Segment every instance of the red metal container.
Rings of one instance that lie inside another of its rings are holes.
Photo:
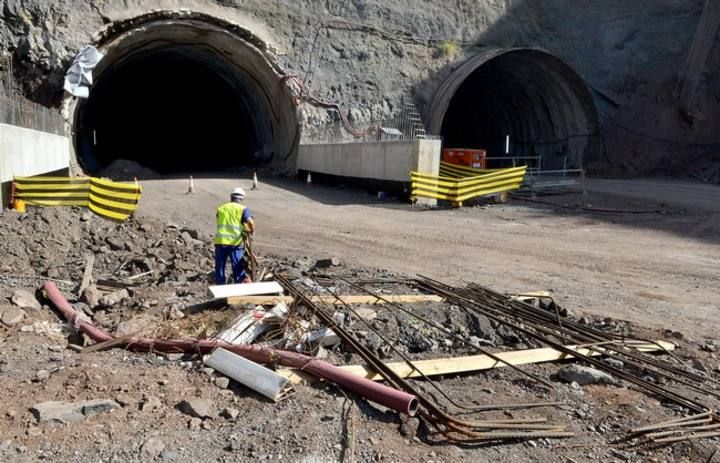
[[[486,151],[480,149],[458,148],[449,148],[442,151],[442,160],[452,164],[465,166],[480,169],[486,168]]]

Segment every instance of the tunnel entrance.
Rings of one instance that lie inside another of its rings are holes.
[[[480,54],[465,63],[444,82],[432,103],[430,113],[430,130],[443,136],[444,148],[471,148],[486,149],[488,157],[504,157],[507,149],[506,142],[509,135],[509,156],[540,158],[521,162],[534,166],[538,161],[543,169],[580,168],[587,162],[597,160],[601,152],[601,138],[597,112],[591,94],[580,76],[568,65],[558,58],[546,52],[530,49],[495,50]],[[508,165],[508,162],[495,162],[492,166]]]
[[[140,170],[146,178],[150,169],[159,175],[216,173],[268,165],[283,169],[296,148],[299,131],[295,102],[283,84],[282,73],[267,58],[258,45],[231,33],[231,27],[218,24],[218,20],[195,16],[179,18],[159,17],[155,12],[147,22],[135,20],[130,27],[98,48],[106,54],[96,68],[89,98],[78,102],[75,108],[73,123],[74,142],[77,161],[86,173],[98,174],[118,160],[130,160],[145,169]]]
[[[256,127],[253,113],[247,102],[248,96],[230,84],[223,75],[223,68],[204,61],[190,49],[176,48],[165,48],[142,54],[115,67],[93,89],[79,120],[81,143],[87,145],[80,160],[86,168],[93,171],[107,166],[117,159],[127,159],[160,173],[205,170],[217,171],[229,166],[238,167],[257,164],[254,154],[262,148],[264,133]]]

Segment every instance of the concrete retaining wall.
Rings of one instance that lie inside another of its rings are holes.
[[[14,176],[32,176],[69,169],[69,141],[66,137],[9,125],[0,124],[0,185],[0,205],[5,206],[8,200],[7,191],[9,183]]]
[[[410,182],[410,171],[416,171],[430,174],[438,175],[441,149],[441,140],[410,140],[408,141],[388,141],[361,143],[300,145],[298,156],[298,170],[348,177],[373,179],[387,181]]]

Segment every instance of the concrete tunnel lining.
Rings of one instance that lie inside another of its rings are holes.
[[[94,72],[94,82],[89,99],[70,102],[70,110],[76,160],[87,173],[95,173],[116,159],[131,159],[160,173],[224,171],[247,166],[268,165],[281,172],[291,170],[300,134],[295,101],[283,78],[284,73],[272,59],[266,44],[246,30],[217,18],[198,13],[170,11],[152,13],[111,25],[97,37],[96,45],[105,55]],[[181,121],[188,118],[188,123],[177,128],[163,121]],[[151,100],[155,94],[166,97],[166,105]],[[173,90],[178,100],[167,99]],[[189,130],[194,122],[200,130]],[[144,82],[147,88],[137,87]]]
[[[506,134],[511,138],[511,156],[542,156],[542,168],[562,168],[565,157],[569,167],[582,167],[586,162],[598,159],[602,150],[602,142],[598,114],[590,91],[580,76],[566,63],[559,58],[543,50],[521,48],[487,50],[472,57],[446,78],[431,103],[429,113],[429,132],[442,135],[445,148],[482,148],[488,150],[488,156],[504,156]]]

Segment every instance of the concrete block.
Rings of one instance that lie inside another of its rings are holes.
[[[4,124],[0,124],[0,184],[5,185],[9,184],[14,176],[32,176],[67,170],[70,164],[70,143],[67,137],[47,133],[35,130]],[[9,199],[7,193],[2,193],[8,188],[2,187],[0,193],[0,205],[5,206]]]

